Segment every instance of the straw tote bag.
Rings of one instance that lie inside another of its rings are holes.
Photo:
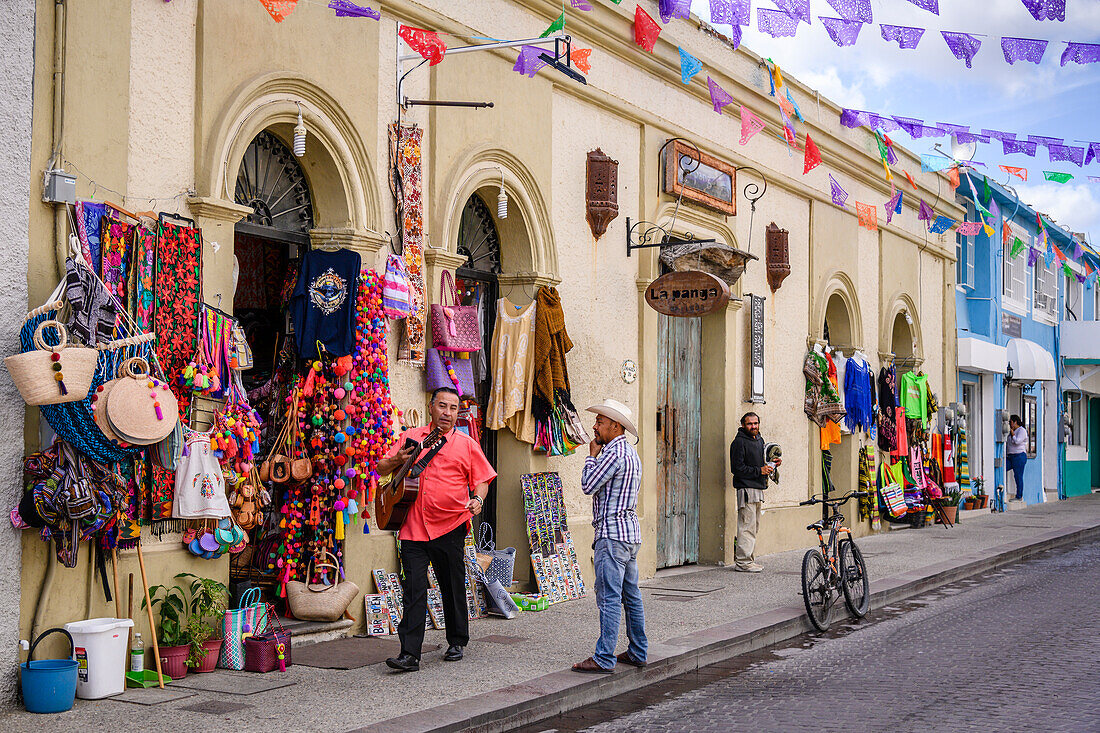
[[[97,349],[68,345],[68,332],[64,325],[54,320],[45,320],[34,330],[33,341],[37,349],[5,358],[4,363],[26,404],[36,406],[58,404],[83,400],[88,396],[96,369],[98,354]],[[45,328],[54,328],[58,336],[58,345],[52,346],[45,341],[44,334]]]
[[[459,304],[458,292],[449,270],[444,270],[440,277],[440,303],[431,305],[430,314],[433,347],[442,351],[467,353],[480,351],[482,345],[480,328],[476,306],[464,306]]]
[[[301,620],[330,622],[338,620],[360,592],[359,586],[350,581],[342,580],[337,558],[331,553],[325,552],[323,563],[315,565],[315,558],[311,558],[305,577],[309,578],[314,570],[321,569],[332,570],[333,581],[331,585],[311,584],[299,581],[291,581],[286,584],[287,602],[294,617]]]

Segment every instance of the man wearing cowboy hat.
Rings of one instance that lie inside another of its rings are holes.
[[[611,674],[617,661],[643,668],[647,661],[647,639],[645,633],[642,600],[638,585],[637,557],[641,539],[636,507],[641,475],[641,462],[636,450],[624,433],[638,436],[630,408],[617,401],[607,398],[602,403],[586,408],[597,415],[593,430],[595,437],[590,444],[590,457],[586,458],[582,474],[582,491],[593,498],[595,592],[600,614],[600,635],[593,656],[572,666],[578,672]],[[619,633],[620,606],[625,607],[629,645],[626,651],[616,656],[615,651]]]

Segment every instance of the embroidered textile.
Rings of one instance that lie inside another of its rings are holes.
[[[106,215],[101,221],[101,253],[100,274],[109,291],[123,306],[127,301],[128,260],[131,249],[135,226]]]
[[[153,329],[155,263],[156,259],[156,230],[139,225],[135,229],[133,236],[132,261],[129,271],[129,296],[127,302],[128,309],[139,330],[148,331]]]
[[[187,414],[192,392],[189,387],[179,384],[176,378],[188,364],[196,349],[199,323],[199,306],[202,301],[201,238],[198,230],[186,226],[163,222],[158,236],[155,287],[154,329],[158,336],[156,343],[156,356],[171,388],[178,401],[181,417]]]
[[[97,274],[101,256],[101,221],[107,212],[104,204],[87,201],[77,201],[76,208],[77,230],[83,254],[88,264]]]
[[[808,418],[820,427],[824,427],[827,421],[838,422],[844,415],[844,409],[840,402],[840,398],[829,381],[828,376],[828,363],[825,358],[813,351],[809,351],[804,361],[803,372],[805,379],[804,411]]]
[[[423,130],[415,126],[403,126],[399,132],[395,123],[390,128],[391,157],[399,171],[400,187],[395,193],[402,218],[402,238],[406,272],[408,277],[413,312],[404,321],[404,332],[399,351],[399,359],[419,368],[424,367],[426,314],[424,262],[423,257],[424,233],[421,153]]]

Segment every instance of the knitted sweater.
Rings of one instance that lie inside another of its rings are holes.
[[[565,356],[573,345],[566,330],[564,314],[561,304],[560,296],[554,287],[543,286],[538,293],[535,319],[534,352],[535,386],[536,394],[552,406],[555,402],[555,389],[568,393],[570,388]]]

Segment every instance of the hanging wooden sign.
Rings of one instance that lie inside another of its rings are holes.
[[[697,317],[716,312],[728,303],[730,296],[729,289],[725,282],[713,275],[699,271],[670,272],[653,281],[646,289],[645,298],[648,305],[658,312],[668,316],[681,317]]]

